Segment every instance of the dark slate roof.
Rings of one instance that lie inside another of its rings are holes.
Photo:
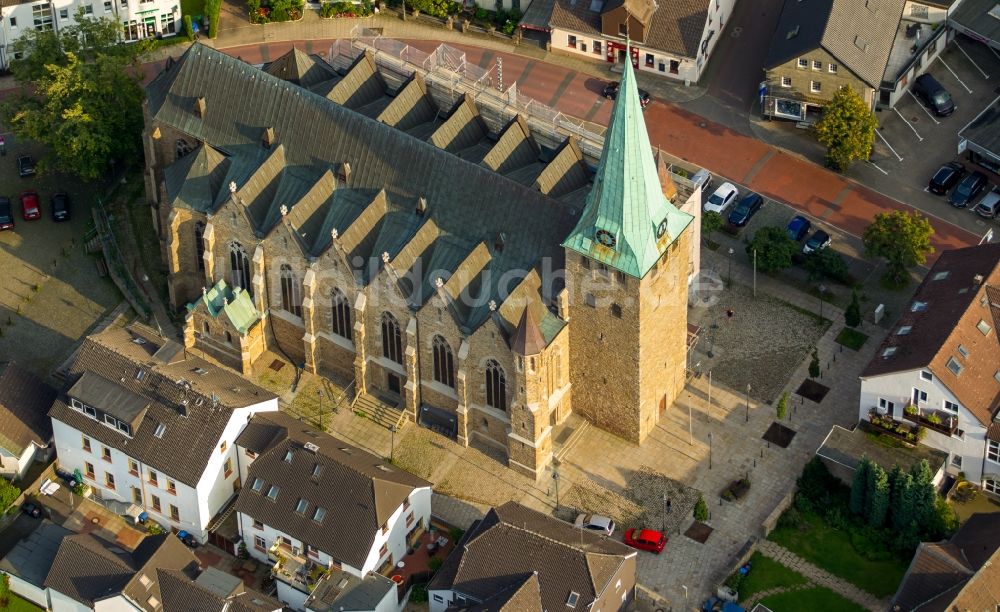
[[[1000,40],[1000,19],[993,18],[987,13],[997,5],[996,0],[962,0],[950,15],[949,19],[996,43]]]
[[[483,288],[483,304],[470,310],[461,325],[472,331],[489,318],[488,298],[501,299],[499,283],[507,271],[531,269],[550,256],[556,269],[562,266],[563,252],[559,244],[571,228],[582,201],[557,200],[516,181],[334,102],[334,98],[351,107],[356,99],[371,104],[369,97],[386,95],[377,72],[371,74],[371,60],[363,55],[346,77],[331,88],[328,98],[273,77],[211,48],[197,44],[147,86],[149,113],[155,119],[227,154],[230,163],[222,186],[232,181],[238,185],[238,200],[245,205],[259,235],[266,234],[281,217],[276,211],[283,204],[289,205],[289,223],[298,205],[294,200],[277,198],[279,192],[306,197],[328,170],[349,162],[351,174],[347,185],[338,184],[336,190],[361,192],[367,207],[360,215],[354,205],[343,227],[314,209],[297,218],[298,228],[310,226],[304,247],[305,254],[315,256],[327,246],[331,228],[353,246],[349,257],[380,258],[383,252],[393,257],[420,226],[415,210],[419,197],[428,201],[428,213],[441,233],[471,244],[490,243],[501,233],[507,236],[503,251],[490,253],[489,284]],[[462,117],[449,137],[443,124],[430,137],[454,143],[475,131],[475,118]],[[267,150],[260,143],[265,128],[273,129],[277,146]],[[215,208],[231,198],[228,189],[222,187],[213,200]],[[321,206],[337,209],[338,199],[316,196]],[[193,111],[198,98],[205,100],[205,113],[200,117]],[[360,223],[364,229],[349,239],[352,229]],[[529,210],[534,223],[522,222]]]
[[[212,212],[216,196],[223,188],[225,178],[229,171],[230,161],[225,155],[208,145],[200,145],[195,151],[191,152],[164,170],[164,181],[168,199],[176,206],[204,213]]]
[[[974,573],[957,547],[946,542],[936,543],[925,542],[920,544],[892,602],[890,609],[905,612],[921,609],[941,595],[965,583]],[[939,609],[945,609],[947,601],[941,601],[945,606],[933,606]]]
[[[34,531],[15,545],[0,562],[0,571],[16,576],[37,587],[41,588],[53,562],[62,540],[73,532],[44,518]]]
[[[707,24],[709,0],[673,0],[659,3],[637,2],[644,7],[652,4],[653,11],[643,46],[691,58],[698,57],[698,47]],[[601,3],[594,4],[587,0],[554,0],[549,23],[550,27],[601,37],[601,14],[622,5],[625,0],[611,0],[598,11],[590,9],[600,7]]]
[[[428,586],[428,590],[453,590],[481,603],[496,597],[498,602],[508,601],[516,595],[520,598],[530,595],[535,599],[520,609],[562,610],[571,591],[581,594],[576,609],[587,609],[608,586],[627,558],[637,553],[621,543],[571,525],[513,502],[489,510],[486,516],[471,527]],[[525,582],[534,574],[540,587],[536,594]]]
[[[849,69],[865,82],[875,88],[879,87],[889,59],[905,0],[786,0],[765,61],[765,68],[772,68],[821,47],[836,57],[840,64]]]
[[[232,372],[182,351],[165,363],[155,357],[165,341],[146,327],[133,325],[128,328],[112,327],[85,340],[68,371],[68,380],[71,386],[88,373],[113,382],[129,393],[149,400],[149,407],[130,437],[108,427],[69,405],[68,397],[63,393],[53,404],[48,415],[77,429],[108,446],[120,450],[168,476],[191,486],[196,486],[234,410],[274,399],[275,395]],[[154,435],[159,424],[166,426],[160,438]]]
[[[324,433],[315,431],[303,423],[281,412],[254,415],[250,425],[260,431],[262,422],[284,432],[250,464],[246,481],[235,504],[236,510],[321,550],[337,560],[361,569],[371,549],[377,532],[416,488],[431,487],[430,483],[396,467],[384,464],[381,458]],[[324,509],[325,514],[321,521],[313,520],[318,507]],[[276,499],[272,500],[266,495],[272,486],[278,488]],[[308,502],[303,514],[296,512],[300,499]],[[253,434],[254,444],[266,437]],[[257,479],[261,480],[260,491],[253,490]],[[318,465],[319,475],[313,477]],[[290,452],[290,461],[284,461]]]
[[[281,603],[261,593],[245,587],[241,579],[209,566],[193,580],[189,572],[166,569],[156,569],[156,576],[161,596],[162,612],[271,612],[282,609]]]
[[[1000,405],[1000,382],[995,378],[996,366],[1000,361],[1000,242],[943,252],[922,282],[891,333],[886,337],[860,376],[866,378],[927,367],[982,424],[989,424]],[[960,376],[956,377],[945,365],[953,357],[964,365]],[[960,358],[957,348],[960,344],[970,352],[970,359]],[[984,336],[978,328],[981,320],[992,329]],[[912,328],[902,336],[896,332],[903,326]],[[917,302],[927,305],[922,309],[913,310]]]
[[[278,59],[264,65],[263,70],[269,74],[282,79],[307,88],[311,88],[320,83],[339,77],[338,72],[318,55],[305,53],[297,48],[293,48]]]
[[[142,415],[149,405],[150,400],[130,391],[119,384],[91,371],[86,371],[67,392],[68,395],[90,406],[98,408],[118,418],[130,423]]]
[[[987,513],[976,513],[967,519],[958,531],[952,536],[951,543],[957,546],[968,560],[974,570],[979,570],[1000,548],[1000,518],[997,514]]]
[[[90,534],[78,534],[65,537],[61,542],[43,585],[86,605],[122,593],[149,612],[154,612],[157,607],[146,600],[159,594],[154,574],[156,568],[192,570],[199,563],[193,553],[171,534],[148,536],[130,553],[115,544],[107,542]]]
[[[523,355],[536,355],[541,353],[547,343],[545,341],[539,328],[537,320],[531,308],[525,308],[513,338],[511,348],[514,352]]]
[[[313,612],[339,612],[345,610],[374,610],[390,591],[394,596],[398,588],[392,581],[376,572],[369,572],[363,580],[345,571],[333,570],[324,576],[316,586],[304,604],[305,608]]]
[[[996,100],[988,106],[974,119],[959,132],[959,138],[963,138],[995,154],[1000,156],[1000,100]],[[1000,19],[989,19],[997,23],[998,37],[1000,37]],[[959,5],[964,8],[965,4]]]
[[[509,586],[482,602],[463,606],[451,606],[447,609],[466,612],[515,612],[536,609],[540,602],[541,590],[537,573],[530,573],[515,581]]]
[[[48,410],[56,396],[56,390],[12,361],[0,362],[0,446],[18,457],[29,444],[33,443],[44,447],[52,438],[51,422],[47,415]]]

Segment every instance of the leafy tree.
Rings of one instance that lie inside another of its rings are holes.
[[[833,99],[824,107],[822,117],[813,127],[813,131],[818,141],[827,147],[826,164],[839,172],[845,171],[855,160],[867,160],[870,156],[878,122],[874,114],[857,92],[845,85],[835,93]]]
[[[865,508],[868,484],[872,463],[866,456],[862,456],[852,480],[850,502],[849,506],[851,511],[855,514],[860,515],[864,513]]]
[[[788,401],[788,393],[784,392],[780,398],[776,408],[776,413],[778,420],[783,420],[787,417]]]
[[[887,270],[884,279],[890,285],[900,287],[905,285],[909,279],[907,268],[926,262],[926,255],[935,252],[929,241],[935,232],[929,221],[918,212],[893,211],[877,214],[874,221],[863,232],[863,240],[866,255],[870,257],[884,257],[887,261]]]
[[[10,506],[20,495],[21,491],[9,481],[3,478],[0,478],[0,513],[5,512]]]
[[[865,502],[865,520],[871,527],[880,528],[885,524],[888,512],[890,499],[890,491],[888,475],[884,469],[876,463],[872,463],[869,473],[868,484]]]
[[[852,299],[845,312],[845,324],[849,327],[857,327],[861,322],[860,306],[857,291],[853,289],[852,294]]]
[[[757,253],[757,268],[766,273],[776,272],[791,266],[794,254],[798,251],[798,244],[789,237],[784,228],[772,226],[768,226],[758,230],[746,248],[747,253],[752,257],[755,249]]]
[[[827,248],[811,254],[805,258],[804,266],[809,275],[809,279],[814,282],[827,278],[845,284],[849,283],[851,279],[849,268],[843,257],[837,251]]]
[[[703,237],[708,237],[723,227],[724,223],[723,219],[720,213],[713,211],[708,211],[702,214],[702,223],[701,228]]]
[[[693,514],[695,520],[703,522],[708,520],[709,514],[706,502],[700,493],[699,497],[694,507]]]
[[[190,41],[193,41],[194,39],[193,23],[191,15],[183,15],[183,29],[185,37]]]
[[[949,537],[958,529],[959,524],[959,520],[953,508],[944,498],[936,497],[930,515],[930,519],[926,527],[924,540],[938,540]]]
[[[814,348],[812,353],[812,357],[809,365],[808,370],[810,378],[815,378],[819,377],[820,373],[820,361],[818,356],[818,352],[816,348]]]

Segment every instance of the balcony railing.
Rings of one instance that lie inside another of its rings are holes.
[[[272,576],[276,579],[284,582],[305,593],[311,593],[320,579],[328,572],[328,568],[308,558],[302,551],[293,550],[288,544],[277,542],[268,549],[268,558],[276,564],[272,568]]]
[[[936,410],[922,410],[914,406],[907,406],[904,410],[903,418],[951,437],[958,430],[958,420],[957,416],[944,412]]]

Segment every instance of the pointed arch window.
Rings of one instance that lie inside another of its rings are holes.
[[[196,252],[197,269],[203,271],[205,267],[204,262],[205,245],[204,242],[204,235],[206,224],[201,221],[195,223],[194,233]]]
[[[388,359],[399,364],[403,364],[402,357],[402,345],[399,324],[395,317],[390,312],[383,312],[381,320],[382,341],[383,349],[383,356]]]
[[[250,268],[250,262],[246,251],[240,243],[235,241],[230,244],[230,261],[231,281],[233,286],[243,288],[252,296]]]
[[[487,405],[497,409],[507,411],[506,375],[503,369],[497,361],[490,359],[486,365],[486,399]]]
[[[352,340],[351,311],[349,302],[346,296],[339,289],[335,288],[332,291],[332,329],[333,333],[349,340]]]
[[[281,303],[284,310],[300,317],[302,316],[301,298],[298,280],[294,272],[289,264],[282,264],[280,268]]]
[[[454,359],[452,349],[445,339],[440,336],[435,336],[432,341],[433,349],[433,370],[434,380],[451,388],[455,388],[454,375]]]

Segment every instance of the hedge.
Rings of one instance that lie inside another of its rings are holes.
[[[216,39],[221,7],[221,0],[205,0],[205,13],[209,20],[208,36],[212,39]]]

